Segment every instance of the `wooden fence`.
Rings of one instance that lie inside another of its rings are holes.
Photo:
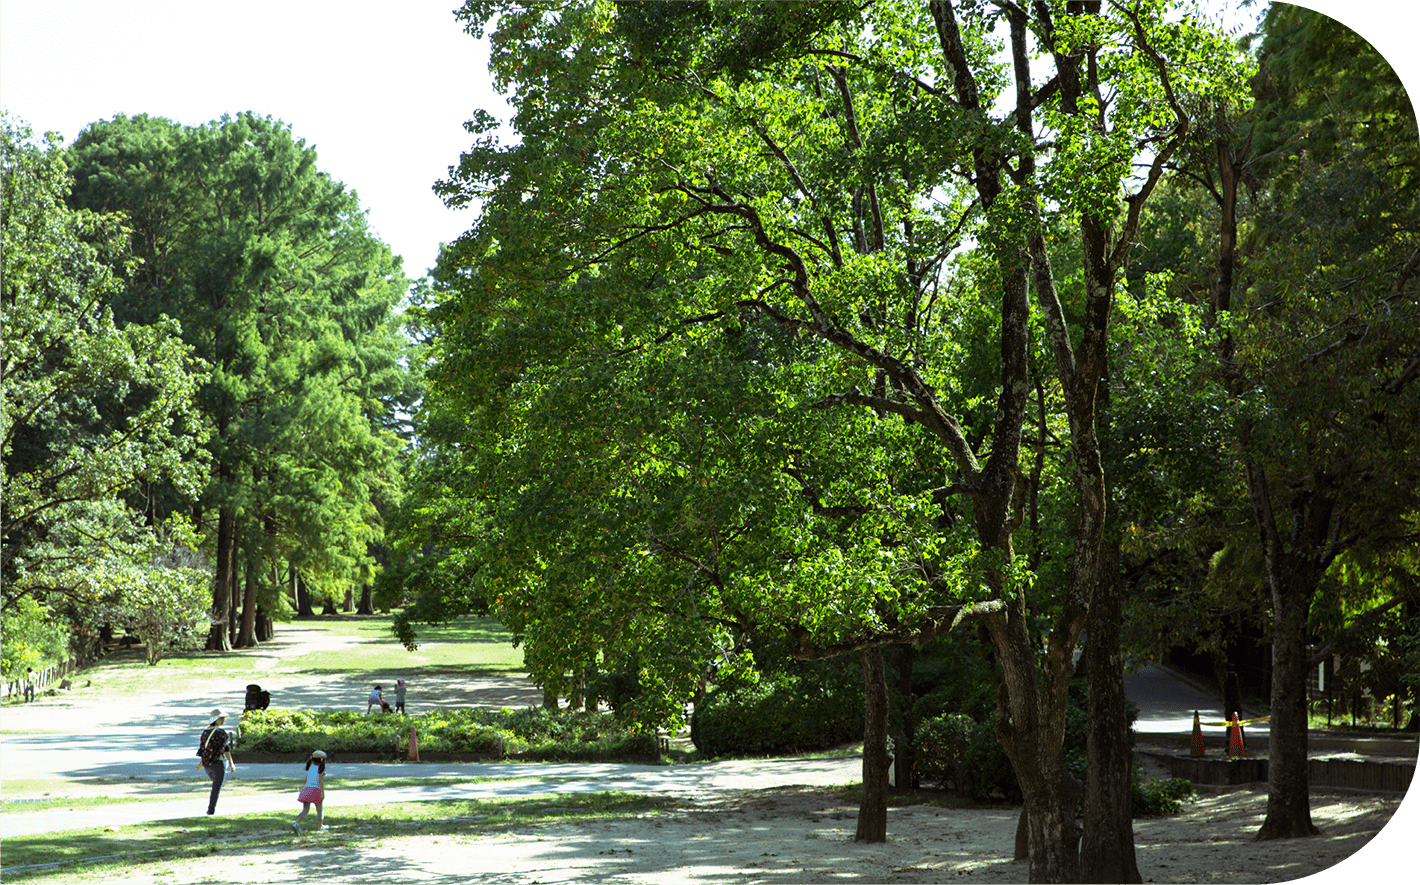
[[[36,697],[52,688],[57,689],[64,678],[86,665],[76,656],[65,661],[34,671]],[[4,682],[3,693],[5,697],[23,697],[23,688],[24,676],[22,674],[16,678],[8,679]]]

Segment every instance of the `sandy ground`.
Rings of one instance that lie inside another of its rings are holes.
[[[1028,867],[1010,861],[1017,810],[1013,808],[955,810],[926,805],[892,809],[887,844],[868,845],[852,842],[855,810],[818,788],[785,788],[768,791],[724,794],[709,801],[688,802],[632,819],[549,827],[490,836],[419,836],[361,839],[359,823],[342,823],[332,807],[333,836],[310,834],[292,838],[289,845],[256,849],[226,846],[210,857],[84,877],[84,881],[110,884],[151,882],[292,883],[316,880],[335,883],[464,883],[608,883],[646,885],[673,883],[830,883],[1024,882]],[[1181,815],[1135,822],[1137,860],[1145,882],[1285,882],[1319,873],[1356,853],[1390,818],[1399,800],[1375,796],[1315,796],[1312,815],[1325,834],[1313,839],[1258,843],[1249,841],[1261,820],[1266,792],[1255,787],[1205,795]],[[73,870],[37,882],[73,883]]]
[[[509,882],[513,884],[595,884],[693,885],[728,882],[1025,882],[1029,868],[1010,860],[1018,811],[1015,807],[956,809],[927,805],[893,808],[889,818],[889,842],[872,846],[852,841],[856,810],[822,787],[787,787],[761,791],[732,791],[712,797],[683,798],[655,811],[624,820],[556,824],[492,835],[409,835],[405,837],[362,837],[359,821],[342,821],[337,807],[328,808],[333,830],[261,848],[215,843],[212,857],[163,862],[105,872],[69,868],[26,881],[63,883],[181,884],[185,882],[430,882]],[[1308,840],[1251,842],[1268,800],[1264,787],[1245,787],[1205,794],[1179,815],[1135,821],[1136,860],[1145,882],[1287,882],[1324,871],[1354,854],[1391,820],[1401,798],[1338,793],[1313,796],[1312,818],[1324,833]]]
[[[496,834],[365,836],[358,821],[340,820],[338,805],[329,809],[333,830],[262,847],[217,842],[213,856],[82,874],[85,883],[377,883],[637,883],[832,883],[1025,882],[1028,866],[1010,861],[1018,811],[1015,807],[957,809],[925,804],[891,809],[888,843],[872,845],[852,841],[857,810],[820,785],[753,790],[729,789],[673,795],[670,805],[632,819],[551,825]],[[1396,866],[1420,836],[1416,800],[1393,795],[1313,791],[1312,815],[1324,835],[1311,839],[1252,843],[1266,809],[1265,786],[1209,790],[1178,815],[1134,822],[1137,862],[1145,882],[1208,883],[1285,882],[1327,872],[1308,883],[1410,880]],[[76,715],[86,706],[77,693],[51,713]],[[76,872],[71,868],[32,881],[72,884]],[[498,691],[521,695],[527,688],[507,686]],[[459,694],[451,684],[436,694]],[[354,680],[341,693],[361,690]],[[288,698],[297,686],[282,686]]]

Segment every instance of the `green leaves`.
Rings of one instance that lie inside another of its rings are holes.
[[[436,590],[436,613],[475,597],[495,606],[519,634],[536,678],[561,691],[591,668],[635,668],[644,691],[625,701],[626,716],[670,718],[711,660],[739,660],[750,634],[792,629],[825,646],[924,622],[927,611],[1007,592],[1022,601],[1031,577],[1011,556],[1008,523],[1023,505],[1010,492],[1028,471],[1018,458],[1028,385],[1028,278],[1048,279],[1050,261],[1084,260],[1048,238],[1083,235],[1046,216],[1094,217],[1104,253],[1135,235],[1117,223],[1130,206],[1135,162],[1176,145],[1183,106],[1168,77],[1230,63],[1225,45],[1191,40],[1156,4],[1057,9],[1055,34],[1037,4],[1023,14],[1055,66],[1047,84],[1025,70],[1020,107],[1002,113],[1015,72],[1000,59],[1007,12],[989,3],[958,3],[951,41],[922,4],[566,4],[468,3],[459,15],[474,31],[493,21],[494,71],[516,106],[517,143],[475,143],[438,189],[452,205],[481,204],[477,226],[442,257],[433,293],[430,391],[419,420],[432,450],[419,481],[451,498],[420,506],[401,545],[437,549],[468,587]],[[1069,323],[1104,340],[1111,286],[1094,266],[1070,275]],[[1064,417],[1041,418],[1041,450],[1069,432]],[[1045,249],[1031,257],[1026,244],[1039,233]],[[1188,81],[1199,94],[1227,85]]]
[[[131,215],[134,250],[147,259],[134,280],[112,299],[117,317],[146,323],[162,312],[180,321],[183,336],[212,368],[198,396],[217,468],[201,493],[207,502],[235,515],[252,567],[265,575],[293,563],[322,594],[341,595],[348,586],[368,582],[374,565],[369,546],[381,538],[377,506],[397,499],[399,483],[394,464],[402,443],[393,431],[395,402],[408,393],[400,361],[405,345],[391,317],[408,287],[397,259],[370,232],[355,196],[317,167],[315,152],[275,119],[243,113],[189,128],[157,117],[121,117],[89,126],[74,144],[77,203],[123,209]],[[219,543],[237,544],[236,534]]]
[[[162,482],[194,493],[205,468],[194,401],[205,366],[181,343],[177,324],[161,317],[149,324],[118,324],[109,305],[123,283],[107,260],[124,254],[125,231],[118,218],[68,209],[68,170],[57,144],[35,145],[27,129],[6,117],[3,122],[4,313],[5,317],[3,441],[5,542],[3,547],[4,603],[6,611],[29,595],[48,595],[46,601],[57,606],[65,593],[77,600],[92,599],[119,585],[138,591],[141,582],[120,580],[114,575],[146,567],[158,535],[128,503],[128,497]]]

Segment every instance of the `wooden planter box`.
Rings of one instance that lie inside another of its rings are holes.
[[[1332,759],[1310,759],[1309,764],[1309,782],[1311,786],[1379,792],[1407,792],[1414,778],[1415,762]],[[1269,759],[1261,757],[1244,757],[1236,759],[1169,754],[1149,754],[1167,762],[1171,776],[1184,778],[1195,784],[1231,786],[1267,782]]]

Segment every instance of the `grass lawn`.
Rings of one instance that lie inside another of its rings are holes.
[[[170,859],[201,856],[239,847],[244,853],[267,845],[286,844],[296,838],[320,838],[330,845],[391,835],[456,833],[465,835],[529,829],[553,823],[623,817],[661,808],[667,799],[613,792],[511,799],[430,801],[342,807],[329,832],[296,837],[289,829],[294,813],[261,813],[211,818],[203,816],[102,830],[81,830],[5,839],[2,873],[5,883],[56,875],[55,863],[63,867],[67,881],[81,881],[84,875],[96,876],[109,869],[153,866],[155,875],[161,875],[162,864]]]
[[[338,652],[315,651],[283,661],[280,669],[313,674],[360,672],[391,672],[451,668],[469,674],[524,673],[522,650],[513,647],[511,635],[495,619],[469,617],[445,625],[420,627],[417,649],[408,650],[392,635],[389,618],[363,618],[299,622],[302,626],[319,623],[322,630],[352,637],[361,642],[357,647]]]
[[[177,653],[150,666],[136,648],[115,653],[70,677],[76,689],[119,697],[161,690],[169,694],[195,690],[214,681],[228,681],[239,672],[256,682],[292,680],[304,674],[323,676],[334,674],[453,672],[466,675],[525,673],[521,649],[513,648],[511,635],[493,618],[467,616],[445,625],[420,627],[418,649],[407,651],[390,630],[391,616],[335,615],[277,624],[274,641],[228,653],[193,651]],[[321,650],[318,638],[325,634],[356,640],[354,647]],[[310,651],[282,641],[296,632],[317,634]]]

